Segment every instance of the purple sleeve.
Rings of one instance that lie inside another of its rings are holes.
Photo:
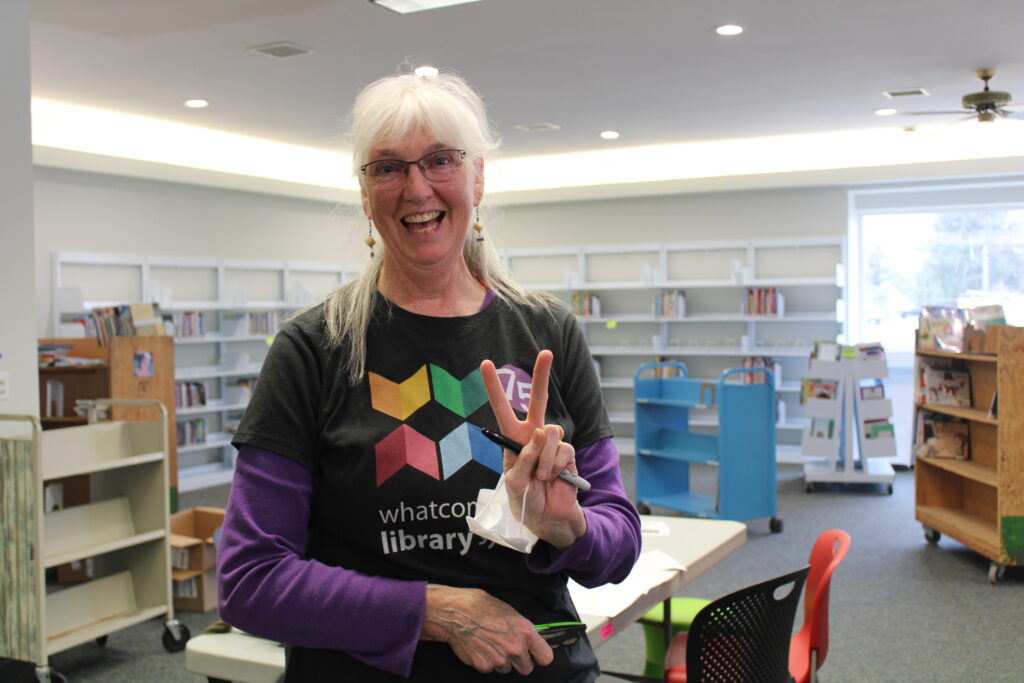
[[[241,446],[218,550],[219,605],[221,618],[241,630],[283,643],[305,647],[341,650],[377,668],[405,676],[409,674],[420,634],[425,608],[426,582],[409,582],[369,576],[345,568],[328,566],[316,561],[304,559],[313,488],[313,477],[303,466],[287,458],[250,446]]]
[[[573,545],[563,551],[559,551],[545,541],[538,542],[527,559],[528,567],[536,573],[552,573],[564,570],[576,582],[588,588],[624,580],[639,557],[641,543],[639,514],[625,494],[616,449],[610,438],[604,438],[578,451],[576,455],[577,466],[581,475],[592,484],[590,491],[580,493],[579,499],[587,524],[587,531]]]

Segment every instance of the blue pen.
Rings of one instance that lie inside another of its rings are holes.
[[[481,428],[482,434],[491,441],[508,450],[518,455],[521,451],[523,447],[502,434],[494,432],[486,428]],[[575,486],[582,491],[590,490],[591,484],[583,478],[571,472],[566,469],[562,469],[558,474],[559,478]]]

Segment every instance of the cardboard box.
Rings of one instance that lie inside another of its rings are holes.
[[[217,607],[217,593],[216,570],[212,569],[204,571],[183,570],[175,569],[172,573],[172,589],[174,608],[178,610],[202,612],[207,612]]]
[[[223,524],[224,510],[220,508],[196,507],[177,512],[171,516],[171,533],[170,540],[172,569],[195,571],[213,570],[216,565],[216,553],[213,538],[215,530]]]

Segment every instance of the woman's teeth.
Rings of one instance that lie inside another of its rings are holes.
[[[423,213],[410,215],[403,219],[403,222],[410,231],[414,234],[423,234],[429,232],[437,227],[436,223],[442,215],[442,211],[433,211]]]

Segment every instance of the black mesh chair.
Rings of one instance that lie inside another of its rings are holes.
[[[790,642],[797,608],[810,565],[796,571],[750,586],[715,600],[697,614],[689,631],[677,634],[666,657],[665,683],[787,683],[792,680],[788,666]]]

